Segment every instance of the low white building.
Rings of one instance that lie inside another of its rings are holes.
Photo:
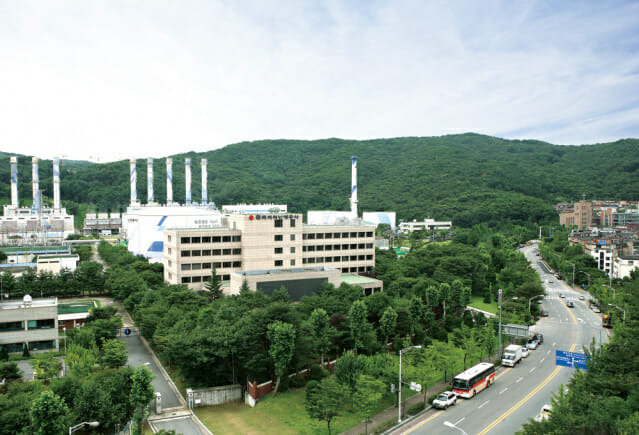
[[[58,303],[57,298],[46,298],[33,300],[30,295],[25,295],[22,301],[0,302],[0,347],[6,348],[9,353],[22,352],[25,343],[30,351],[37,351],[54,349],[59,350],[58,335]]]
[[[614,278],[621,279],[628,277],[629,278],[633,270],[637,270],[639,267],[639,256],[619,256],[614,259],[613,276]]]
[[[45,255],[38,255],[36,261],[37,267],[36,269],[37,273],[45,271],[51,272],[55,275],[59,274],[63,269],[67,269],[68,271],[73,272],[77,269],[79,258],[79,254],[65,254],[61,255],[51,254]]]
[[[418,221],[414,220],[411,222],[400,222],[399,228],[402,233],[407,233],[421,230],[426,229],[427,231],[438,230],[448,230],[452,228],[452,221],[436,221],[433,219],[427,218],[422,221]]]

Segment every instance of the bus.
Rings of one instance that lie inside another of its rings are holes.
[[[466,370],[453,378],[453,392],[458,396],[466,398],[471,398],[476,394],[494,383],[496,377],[494,364],[482,362]]]

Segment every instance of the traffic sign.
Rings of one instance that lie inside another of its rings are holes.
[[[127,335],[127,336],[131,334],[131,329],[127,328],[124,331],[125,335]]]
[[[586,364],[587,360],[587,356],[583,353],[572,352],[559,350],[556,350],[556,366],[563,366],[573,368],[577,367],[583,370],[587,370]]]

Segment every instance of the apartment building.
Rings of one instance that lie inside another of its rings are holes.
[[[57,298],[32,299],[28,294],[20,301],[0,302],[0,347],[4,347],[10,352],[22,352],[25,344],[32,351],[54,349],[58,350],[58,325]]]
[[[358,220],[336,225],[313,225],[303,224],[302,215],[291,213],[257,213],[253,214],[233,214],[224,216],[221,228],[185,228],[164,230],[164,280],[171,284],[187,284],[191,289],[198,290],[203,288],[203,283],[210,278],[213,267],[224,282],[228,280],[230,287],[224,292],[237,293],[242,280],[231,279],[233,273],[254,271],[252,281],[261,276],[266,281],[268,275],[285,272],[295,273],[296,279],[319,279],[335,283],[335,270],[340,274],[371,272],[375,264],[375,225]]]

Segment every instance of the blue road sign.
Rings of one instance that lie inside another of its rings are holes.
[[[126,328],[124,332],[125,332],[125,336],[126,334],[127,336],[131,334],[131,330],[128,328]]]
[[[568,351],[556,350],[556,366],[563,366],[572,368],[576,367],[586,371],[586,366],[587,358],[584,353],[570,352]]]

